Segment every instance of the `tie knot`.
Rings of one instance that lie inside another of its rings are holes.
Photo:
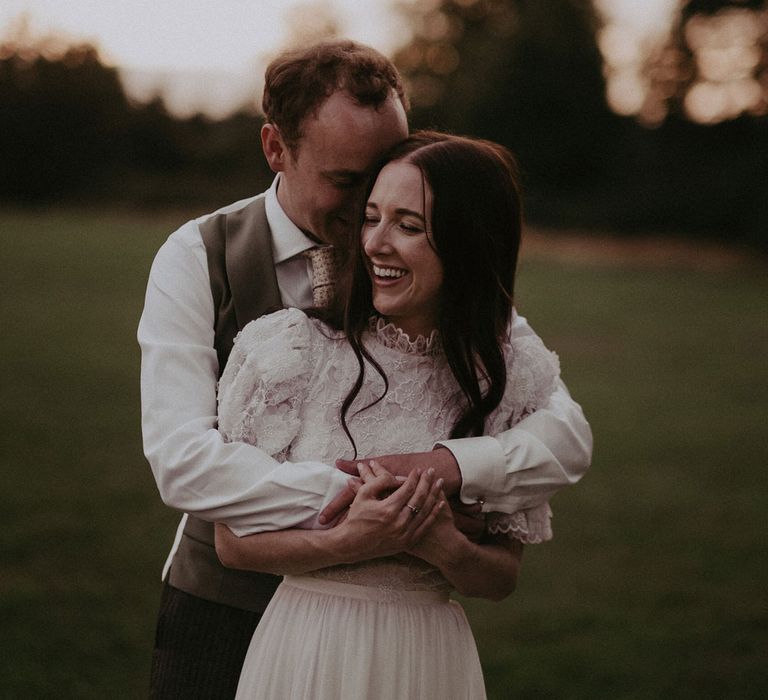
[[[335,252],[332,246],[317,246],[306,251],[302,254],[310,260],[312,268],[312,278],[313,302],[316,307],[328,308],[333,297],[336,272]]]

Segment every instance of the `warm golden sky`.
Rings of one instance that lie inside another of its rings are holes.
[[[161,89],[172,107],[181,112],[203,109],[210,112],[223,112],[258,94],[265,56],[280,48],[291,35],[291,25],[298,17],[296,8],[304,8],[299,17],[306,18],[330,10],[345,35],[372,45],[387,53],[409,39],[407,26],[392,9],[393,0],[284,0],[280,2],[265,0],[0,0],[0,34],[4,34],[24,14],[34,35],[62,32],[76,40],[86,40],[97,44],[106,60],[122,69],[129,92],[141,97],[156,89]],[[672,0],[597,0],[601,9],[638,32],[655,29],[664,21]]]

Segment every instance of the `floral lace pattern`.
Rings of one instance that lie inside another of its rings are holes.
[[[249,323],[238,336],[219,390],[219,428],[226,440],[253,443],[281,461],[319,460],[330,463],[339,458],[352,458],[355,452],[339,421],[340,406],[358,375],[357,359],[342,334],[294,309],[287,309]],[[437,440],[447,438],[460,413],[463,397],[451,372],[436,333],[413,340],[395,326],[376,318],[362,338],[369,352],[386,371],[390,387],[386,393],[383,379],[366,363],[365,383],[346,416],[359,456],[429,451]],[[516,339],[504,347],[507,364],[507,387],[502,402],[486,421],[488,435],[500,433],[545,403],[554,388],[559,372],[557,357],[546,349],[536,336]],[[436,569],[416,558],[391,557],[349,566],[327,568],[313,575],[364,585],[420,590],[438,590],[448,584]],[[512,515],[490,514],[488,520],[489,532],[508,534],[531,544],[551,538],[548,504]]]

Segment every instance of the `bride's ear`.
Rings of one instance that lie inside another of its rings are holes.
[[[261,139],[263,151],[266,159],[272,171],[276,173],[284,171],[286,159],[291,156],[289,151],[283,140],[282,136],[278,128],[274,125],[270,123],[265,123],[261,129]]]

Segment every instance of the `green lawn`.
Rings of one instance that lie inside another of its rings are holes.
[[[768,513],[768,361],[768,281],[756,271],[727,269],[721,272],[565,264],[539,258],[524,260],[518,288],[518,305],[547,343],[559,353],[567,384],[586,410],[595,434],[595,462],[584,482],[554,498],[556,540],[527,550],[518,592],[502,604],[466,601],[483,659],[491,698],[768,698],[768,568],[765,550]],[[0,550],[1,698],[143,698],[146,692],[160,569],[178,518],[161,504],[140,448],[137,325],[146,277],[155,249],[182,218],[121,213],[65,212],[39,214],[0,213],[2,240],[2,474]]]

